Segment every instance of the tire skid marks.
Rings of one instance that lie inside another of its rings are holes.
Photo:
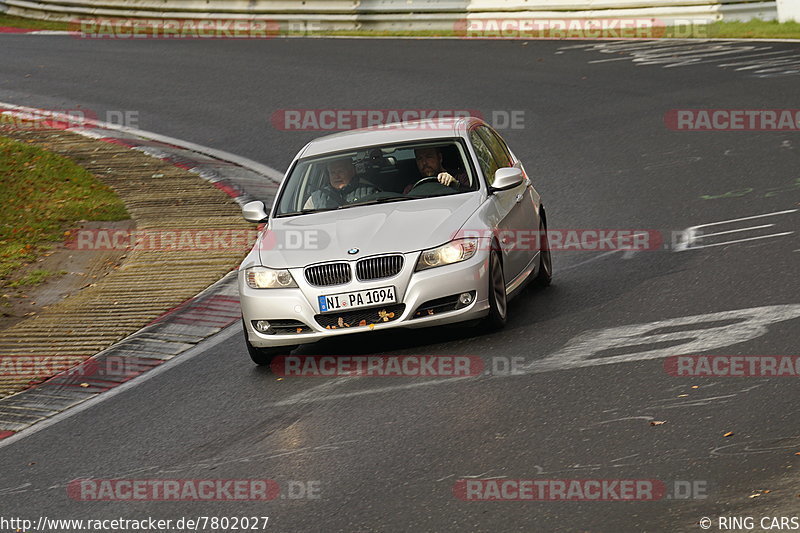
[[[598,52],[602,54],[614,54],[611,58],[588,60],[589,64],[619,61],[630,61],[638,66],[647,65],[660,65],[664,68],[669,68],[714,63],[721,68],[729,68],[762,78],[800,74],[800,50],[789,48],[775,50],[775,46],[763,42],[751,43],[724,41],[671,40],[669,41],[648,41],[632,43],[628,41],[616,41],[568,46],[560,48],[556,53],[560,54],[568,50],[582,49],[588,52]]]

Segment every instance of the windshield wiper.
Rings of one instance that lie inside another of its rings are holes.
[[[375,199],[362,202],[346,204],[338,207],[337,209],[347,208],[347,207],[367,205],[380,203],[384,203],[400,201],[409,200],[413,199],[413,197],[405,196],[391,196],[389,197],[383,197]]]
[[[337,209],[342,206],[337,207],[323,208],[317,208],[305,209],[297,211],[285,213],[281,213],[280,215],[276,215],[276,218],[290,216],[320,212],[333,210]]]

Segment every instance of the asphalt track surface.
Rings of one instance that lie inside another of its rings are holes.
[[[634,357],[613,364],[540,367],[524,375],[429,383],[422,379],[279,379],[250,363],[239,332],[225,331],[181,363],[112,398],[0,449],[0,508],[3,516],[64,518],[270,516],[268,531],[699,531],[697,520],[720,515],[795,516],[799,514],[800,389],[797,378],[677,378],[665,373],[663,358]],[[621,61],[588,63],[601,55],[579,49],[558,54],[560,42],[289,40],[237,42],[150,42],[82,41],[67,36],[1,36],[0,100],[44,108],[139,111],[139,128],[232,152],[283,170],[300,147],[319,133],[277,131],[268,120],[274,111],[287,108],[440,109],[523,110],[526,128],[502,131],[543,195],[551,228],[636,228],[668,232],[707,223],[788,210],[798,207],[798,133],[674,132],[664,127],[664,112],[681,108],[797,108],[798,75],[763,77],[710,64],[672,68]],[[633,253],[562,252],[555,255],[555,282],[548,290],[528,289],[510,305],[510,320],[504,331],[490,334],[455,328],[352,336],[303,348],[302,354],[425,354],[521,357],[535,366],[585,332],[720,312],[800,303],[798,238],[795,234],[681,252],[667,250]],[[318,482],[322,492],[318,499],[279,498],[271,502],[82,502],[69,499],[65,487],[73,478],[216,479],[271,478],[286,486],[289,480]],[[649,479],[700,482],[708,497],[641,502],[463,502],[452,495],[454,481],[468,478]],[[733,355],[797,355],[798,319],[775,320],[744,339],[724,331],[701,353]],[[796,213],[770,218],[782,232],[798,230]],[[745,195],[702,199],[749,188]],[[760,488],[772,491],[756,498],[747,497]],[[669,353],[687,353],[679,341]],[[617,348],[593,357],[627,353]]]

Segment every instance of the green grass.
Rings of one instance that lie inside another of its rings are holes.
[[[38,269],[30,272],[24,276],[14,281],[7,284],[8,288],[13,288],[37,285],[45,281],[52,276],[58,276],[66,274],[66,270],[56,271],[57,272],[42,269]]]
[[[129,218],[123,202],[113,191],[88,172],[70,160],[31,146],[0,136],[0,255],[0,287],[10,283],[8,279],[17,269],[34,260],[54,242],[64,240],[64,230],[73,226],[80,220],[121,220]],[[44,275],[33,271],[25,277],[35,279]]]
[[[800,23],[794,22],[780,23],[776,21],[765,21],[754,19],[747,22],[720,22],[707,25],[697,25],[691,31],[687,28],[666,28],[663,37],[692,38],[763,38],[786,39],[800,39]],[[314,36],[392,37],[415,37],[424,38],[447,37],[463,37],[465,33],[452,30],[383,31],[363,30],[341,30],[339,31],[322,31],[313,33]],[[44,30],[69,30],[69,23],[65,21],[45,21],[4,15],[0,15],[0,26]],[[541,33],[537,37],[547,38],[551,36]],[[661,35],[657,30],[656,35]]]
[[[11,16],[0,14],[0,27],[8,27],[41,30],[55,30],[64,31],[68,29],[68,23],[65,21],[48,21]]]
[[[708,25],[706,38],[757,38],[780,39],[800,39],[800,23],[796,22],[792,22],[780,23],[776,21],[763,21],[755,19],[747,22],[721,22]]]

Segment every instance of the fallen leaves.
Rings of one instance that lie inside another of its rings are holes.
[[[384,322],[388,321],[396,315],[392,312],[388,312],[384,310],[382,310],[378,312],[378,314],[379,318]]]
[[[730,432],[726,432],[723,436],[723,437],[727,437],[726,438],[734,435],[734,433],[729,431]]]
[[[666,421],[657,421],[653,420],[655,421],[650,421],[650,425],[653,426],[659,426],[665,424]]]

